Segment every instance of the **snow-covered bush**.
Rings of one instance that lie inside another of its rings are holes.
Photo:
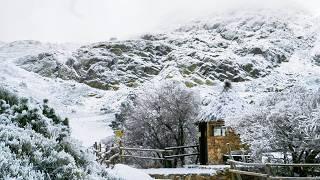
[[[88,150],[81,146],[75,140],[71,139],[67,119],[63,119],[56,115],[53,109],[48,106],[46,101],[41,105],[34,105],[30,103],[25,99],[20,99],[13,95],[2,89],[0,95],[6,94],[10,96],[0,96],[0,179],[89,179],[110,179],[112,178],[104,168],[95,162],[95,156]],[[11,101],[11,104],[5,102],[9,99],[16,99],[16,101]]]
[[[242,140],[251,145],[252,150],[257,157],[261,156],[263,152],[281,152],[284,156],[284,162],[303,163],[319,163],[320,147],[320,91],[311,90],[301,87],[294,87],[279,93],[276,93],[261,102],[250,112],[241,117],[237,129],[241,135]],[[287,154],[290,154],[291,158],[288,158]]]
[[[18,102],[18,98],[17,96],[2,88],[0,88],[0,99],[5,100],[7,103],[11,105],[19,103]]]

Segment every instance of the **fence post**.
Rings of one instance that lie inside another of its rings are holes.
[[[164,158],[163,161],[163,167],[166,168],[167,168],[168,164],[167,165],[167,160],[166,155],[167,157],[166,149],[163,153],[162,151],[162,158]]]
[[[236,180],[235,175],[235,174],[231,172],[231,176],[232,180]],[[233,169],[234,165],[233,167],[233,162],[229,162],[230,164],[230,169]]]
[[[271,175],[271,168],[270,164],[266,164],[265,166],[265,170],[267,174],[267,178],[265,179],[269,180]]]
[[[98,147],[97,142],[95,142],[94,145],[95,154],[98,159],[98,150],[97,145]]]
[[[229,143],[226,144],[228,147],[229,158],[232,160],[234,160],[233,155],[232,157],[231,147]]]
[[[120,163],[123,163],[123,158],[122,160],[123,156],[122,143],[121,138],[119,141],[119,154],[120,158],[118,159],[120,159]]]
[[[244,150],[245,149],[241,148],[241,157],[242,155],[241,159],[242,157],[242,162],[246,162],[246,159],[244,155]]]
[[[229,143],[227,143],[229,154],[229,158],[232,160],[234,160],[233,155],[232,157],[231,147]],[[232,162],[233,163],[230,163],[231,168],[236,170],[237,168],[236,169],[236,164]],[[240,174],[236,174],[237,180],[242,180],[241,175]],[[234,178],[233,176],[232,178]]]
[[[199,144],[196,148],[198,154],[196,160],[196,164],[198,164],[199,160],[200,156],[199,158],[200,154]]]
[[[165,157],[168,156],[172,155],[170,152],[172,151],[164,149],[165,151],[161,154],[163,154],[164,162],[164,167],[167,168],[172,168],[172,160],[168,158]]]

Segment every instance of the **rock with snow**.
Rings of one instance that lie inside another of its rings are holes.
[[[32,56],[26,56],[17,60],[17,65],[28,71],[34,72],[46,77],[57,78],[68,80],[70,79],[77,80],[79,79],[79,77],[75,71],[74,70],[74,69],[68,67],[68,64],[66,64],[59,62],[57,53],[60,53],[58,52],[45,52]]]
[[[171,74],[162,74],[169,68],[176,67],[183,81],[187,86],[192,87],[205,84],[210,85],[211,81],[218,80],[222,81],[227,80],[235,82],[241,82],[266,76],[283,62],[288,62],[295,52],[313,47],[315,38],[312,30],[315,22],[303,20],[312,17],[299,13],[286,13],[262,11],[253,13],[243,12],[237,12],[233,14],[223,14],[209,19],[191,23],[166,34],[146,34],[135,40],[101,42],[83,46],[78,49],[62,63],[52,54],[41,53],[34,57],[27,57],[21,62],[24,69],[35,72],[47,77],[58,77],[64,79],[72,79],[87,84],[92,87],[107,90],[118,90],[122,84],[131,87],[135,87],[153,78],[161,73],[164,78],[172,78]],[[38,69],[46,68],[45,72]],[[315,54],[314,61],[318,61]],[[308,32],[302,35],[301,31]],[[44,59],[42,55],[47,55]]]

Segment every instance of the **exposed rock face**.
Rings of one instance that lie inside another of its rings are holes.
[[[314,63],[319,66],[320,66],[320,54],[316,54],[318,55],[313,56]]]
[[[44,76],[53,77],[59,77],[63,79],[71,79],[88,84],[93,87],[103,89],[118,89],[120,85],[134,87],[160,74],[164,78],[173,78],[179,76],[181,81],[185,82],[188,87],[205,84],[210,85],[214,80],[240,82],[255,78],[263,77],[269,74],[273,68],[278,67],[281,63],[289,61],[294,52],[313,47],[315,37],[312,32],[306,35],[301,35],[296,29],[296,25],[303,31],[313,26],[297,19],[306,17],[302,15],[286,15],[280,14],[276,15],[263,12],[261,13],[238,13],[215,17],[214,19],[192,23],[167,34],[147,34],[136,40],[102,42],[84,46],[75,51],[66,61],[62,62],[57,61],[57,54],[51,53],[43,53],[36,56],[26,57],[18,63],[27,70],[36,72]],[[318,56],[314,56],[314,62],[319,64]]]
[[[27,56],[22,58],[17,61],[17,64],[23,68],[29,71],[35,72],[43,76],[48,77],[59,78],[67,80],[74,79],[74,80],[78,80],[79,78],[75,71],[71,68],[69,68],[67,64],[62,63],[58,61],[55,53],[44,52],[39,54],[35,56]]]
[[[90,85],[94,84],[103,89],[115,88],[120,84],[124,84],[128,86],[134,86],[134,84],[142,82],[156,75],[158,75],[163,67],[161,60],[162,57],[166,55],[173,50],[171,47],[163,43],[154,43],[147,40],[134,40],[136,41],[113,42],[104,42],[82,47],[74,53],[75,60],[76,64],[71,65],[81,77],[81,81],[82,81]]]

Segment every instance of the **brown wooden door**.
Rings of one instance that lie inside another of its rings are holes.
[[[206,165],[208,161],[208,157],[207,144],[207,124],[205,123],[200,123],[199,126],[200,138],[199,136],[200,153],[200,164],[202,165]]]

